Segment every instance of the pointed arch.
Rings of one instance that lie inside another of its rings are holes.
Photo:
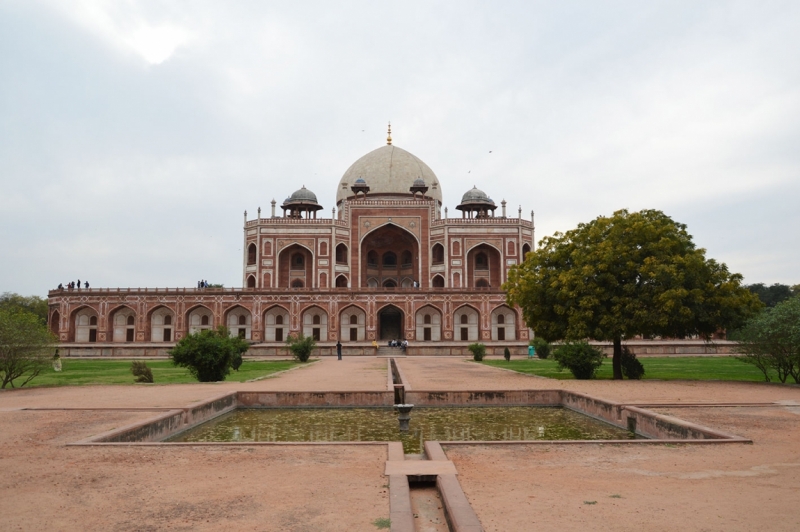
[[[337,276],[336,279],[335,284],[336,288],[347,288],[348,286],[348,281],[347,276],[346,276],[342,274],[342,275]]]
[[[350,304],[341,310],[339,321],[340,341],[366,341],[366,310],[357,304]]]
[[[280,250],[277,255],[278,277],[275,286],[280,287],[292,287],[297,288],[295,281],[299,280],[302,284],[302,287],[312,287],[313,276],[314,251],[307,246],[300,243],[295,242]]]
[[[99,314],[97,310],[88,305],[82,305],[72,311],[70,315],[69,324],[69,337],[71,341],[82,343],[88,342],[93,343],[98,341],[98,322]]]
[[[445,286],[445,281],[443,276],[438,274],[434,275],[431,281],[431,286],[435,288],[444,288]]]
[[[264,331],[264,335],[265,341],[272,342],[284,342],[289,332],[291,326],[289,310],[281,305],[273,305],[266,310],[263,315]]]
[[[469,304],[463,304],[454,310],[453,319],[454,339],[458,341],[467,341],[474,342],[479,340],[480,336],[480,312],[476,308]]]
[[[247,265],[255,265],[257,260],[257,247],[255,243],[249,243],[247,250]]]
[[[442,313],[439,309],[432,305],[428,304],[417,310],[415,316],[416,334],[415,338],[419,341],[441,341]]]
[[[253,275],[249,275],[247,279],[247,288],[256,288],[256,277]]]
[[[499,305],[491,311],[491,337],[493,341],[509,341],[516,340],[516,325],[518,317],[517,312],[507,305]]]
[[[145,338],[149,337],[151,342],[172,342],[175,338],[175,318],[176,314],[173,309],[163,304],[159,304],[149,310],[146,315],[146,323]]]
[[[225,324],[229,331],[229,335],[233,337],[237,336],[243,339],[250,340],[252,337],[252,315],[249,309],[239,304],[235,304],[227,309],[223,312],[224,320]]]
[[[215,327],[213,311],[203,304],[198,304],[189,308],[185,314],[185,327],[189,334],[196,334],[198,331],[212,329]]]
[[[432,265],[440,265],[444,264],[444,247],[441,243],[437,243],[432,246],[431,255]]]
[[[119,304],[108,312],[107,325],[108,329],[107,333],[111,340],[116,343],[129,342],[134,342],[136,333],[136,321],[137,313],[133,308],[126,304]]]
[[[381,340],[401,339],[405,338],[405,313],[401,308],[391,303],[387,303],[377,309],[378,325],[378,335]]]
[[[50,315],[48,321],[48,327],[51,333],[58,337],[60,330],[60,314],[59,310],[55,309]]]
[[[327,341],[328,321],[328,313],[321,306],[313,305],[302,311],[301,316],[302,329],[305,336],[311,336],[317,341]]]

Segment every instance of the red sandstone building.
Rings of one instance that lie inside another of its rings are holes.
[[[271,216],[248,220],[245,212],[243,272],[243,288],[114,289],[58,290],[49,292],[51,328],[59,337],[64,354],[146,355],[163,353],[184,335],[225,324],[234,333],[254,342],[250,354],[274,354],[284,347],[287,335],[301,331],[316,338],[325,353],[340,339],[347,353],[374,353],[373,339],[384,345],[388,339],[408,339],[408,354],[463,354],[470,343],[484,342],[492,353],[508,345],[518,353],[530,337],[518,309],[507,306],[501,286],[510,267],[519,263],[534,246],[534,222],[506,215],[505,200],[500,211],[488,195],[474,187],[466,192],[457,208],[462,216],[450,219],[442,208],[442,192],[438,178],[422,160],[392,144],[390,135],[386,144],[356,160],[339,181],[333,218],[318,218],[319,206],[315,194],[303,187],[284,201],[279,215],[273,200]]]

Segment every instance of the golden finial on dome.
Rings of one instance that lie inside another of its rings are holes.
[[[392,144],[391,131],[391,123],[389,122],[388,128],[387,145],[391,145]]]

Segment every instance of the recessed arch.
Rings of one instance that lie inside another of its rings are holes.
[[[453,325],[455,337],[454,339],[460,341],[467,341],[474,342],[479,340],[480,336],[480,313],[476,308],[468,304],[464,304],[455,309],[453,316]]]
[[[426,305],[417,310],[415,316],[416,334],[415,338],[419,341],[441,341],[442,312],[432,305]]]
[[[437,243],[432,246],[431,255],[432,265],[440,265],[444,264],[444,247],[441,243]]]
[[[339,275],[336,279],[335,284],[336,288],[347,288],[348,286],[348,281],[347,276],[343,275]]]
[[[445,281],[443,276],[438,274],[433,277],[431,282],[431,286],[435,288],[444,288],[445,286]]]
[[[80,343],[84,343],[88,342],[93,343],[98,341],[98,311],[92,307],[87,305],[83,305],[73,310],[70,316],[70,333],[69,331],[70,340]]]
[[[254,275],[250,275],[247,279],[247,288],[256,288],[256,279]]]
[[[363,287],[372,286],[370,279],[376,278],[375,286],[383,286],[386,279],[393,278],[396,284],[400,275],[418,278],[420,272],[419,267],[420,245],[418,237],[410,231],[391,222],[388,222],[373,228],[361,237],[359,244],[360,256],[367,258],[361,265],[357,284]]]
[[[525,243],[522,247],[522,257],[523,261],[525,259],[527,254],[531,252],[531,246],[527,243]]]
[[[214,329],[214,319],[213,312],[206,306],[202,304],[199,304],[192,307],[186,311],[185,317],[187,328],[189,334],[195,334],[203,330]]]
[[[339,323],[340,341],[366,341],[366,310],[360,306],[355,304],[351,304],[341,310]]]
[[[108,333],[114,343],[134,342],[136,331],[136,319],[137,313],[133,308],[125,304],[121,304],[109,311],[107,323],[109,329]]]
[[[506,305],[500,305],[491,311],[491,337],[493,341],[511,341],[516,340],[516,332],[517,312]]]
[[[237,336],[243,339],[250,340],[252,337],[252,315],[249,309],[237,304],[225,310],[223,314],[226,326],[229,331],[229,335],[233,337]]]
[[[149,310],[146,317],[146,321],[149,327],[149,331],[146,331],[145,338],[149,337],[151,342],[172,342],[175,337],[175,311],[166,305],[160,304]]]
[[[500,287],[502,283],[502,251],[493,245],[485,242],[482,242],[469,248],[466,253],[467,277],[465,286],[470,287]],[[479,284],[477,284],[482,280],[486,281]]]
[[[328,321],[328,313],[321,307],[314,305],[303,310],[301,317],[303,332],[303,336],[311,336],[317,341],[327,341]]]
[[[304,287],[311,287],[313,279],[312,274],[313,270],[314,256],[313,250],[302,244],[297,242],[285,247],[278,252],[277,260],[278,270],[277,287],[297,287],[292,283],[298,279],[302,281]]]
[[[48,319],[48,327],[51,333],[57,336],[59,335],[60,327],[60,313],[58,309],[53,310]]]
[[[377,313],[378,321],[378,335],[381,340],[401,339],[405,338],[405,330],[404,326],[405,320],[405,314],[400,308],[393,304],[387,304],[378,309]]]
[[[286,308],[280,305],[273,305],[265,311],[263,320],[265,333],[264,336],[266,342],[284,342],[290,329],[290,313]]]
[[[255,265],[257,260],[257,247],[255,243],[249,243],[247,250],[247,265]]]
[[[348,264],[349,260],[349,256],[348,249],[347,245],[343,243],[339,243],[335,249],[335,261],[337,264],[344,265]]]

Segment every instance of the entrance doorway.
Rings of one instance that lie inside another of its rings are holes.
[[[393,306],[387,306],[379,312],[378,316],[379,328],[379,336],[381,340],[404,339],[403,322],[403,314],[401,310]]]

